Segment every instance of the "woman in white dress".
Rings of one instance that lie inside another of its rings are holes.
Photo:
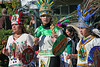
[[[99,46],[100,48],[100,37],[97,35],[92,31],[93,29],[93,25],[95,24],[90,22],[92,21],[90,19],[92,15],[93,17],[94,13],[90,14],[88,12],[90,11],[82,13],[81,13],[79,5],[78,6],[77,10],[78,12],[79,18],[79,22],[78,26],[80,30],[80,32],[83,36],[80,40],[78,44],[76,50],[77,48],[78,54],[73,54],[72,53],[71,58],[77,58],[77,67],[88,67],[89,66],[96,67],[97,64],[97,67],[99,66],[100,59],[97,59],[99,52],[100,53],[99,49],[100,50]],[[94,63],[97,62],[96,64]],[[90,8],[89,10],[91,10]],[[92,49],[92,53],[91,51]],[[98,54],[96,54],[97,52]],[[84,14],[85,13],[87,14]]]
[[[26,49],[28,47],[32,47],[33,43],[33,36],[32,36],[28,34],[27,34],[26,30],[24,26],[24,22],[21,20],[21,16],[24,14],[21,12],[19,14],[17,13],[13,14],[10,19],[11,19],[11,23],[13,32],[14,34],[10,36],[9,37],[7,42],[7,46],[3,48],[2,53],[8,56],[9,58],[9,65],[7,66],[12,67],[24,67],[26,66],[22,63],[21,58],[22,58],[21,55],[24,49]]]

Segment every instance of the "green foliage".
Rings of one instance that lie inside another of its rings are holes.
[[[58,17],[53,17],[54,21],[53,19],[54,22],[52,23],[56,24],[58,21]]]
[[[7,40],[10,35],[12,35],[12,30],[10,29],[8,30],[0,29],[0,44],[1,44],[3,40]]]
[[[24,19],[24,25],[28,25],[30,21],[29,22],[30,17],[28,15],[28,17]]]
[[[5,1],[4,3],[6,7],[8,10],[7,9],[7,14],[12,14],[14,10],[20,8],[20,1],[14,0],[12,0],[12,3],[9,3]]]
[[[13,12],[12,5],[6,2],[5,3],[7,10],[7,14],[11,14]]]
[[[0,29],[0,58],[4,58],[1,60],[0,61],[0,67],[4,67],[8,67],[7,66],[9,62],[8,57],[1,53],[3,52],[1,51],[6,44],[8,37],[12,34],[12,30],[9,29],[9,30]],[[5,40],[5,44],[4,42]],[[2,65],[3,66],[1,66],[1,65]]]
[[[30,33],[32,33],[30,34],[34,36],[35,33],[33,32],[35,31],[33,27],[30,27],[26,30]]]
[[[0,14],[2,14],[2,9],[0,5]]]

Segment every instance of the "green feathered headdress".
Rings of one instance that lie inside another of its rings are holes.
[[[51,17],[52,14],[52,10],[51,9],[53,2],[54,4],[53,0],[40,0],[38,1],[37,2],[37,6],[39,9],[39,13],[40,17],[42,15],[50,15]]]

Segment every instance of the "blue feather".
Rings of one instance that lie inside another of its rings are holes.
[[[88,21],[88,20],[90,16],[90,14],[88,13],[84,20],[87,21]]]
[[[91,8],[86,12],[88,13],[92,8]]]
[[[79,4],[77,10],[79,17],[83,14],[80,12]]]
[[[83,11],[83,15],[85,13],[86,9]]]
[[[89,12],[85,18],[85,21],[88,21],[89,18],[95,14],[96,13],[92,13],[90,16]]]

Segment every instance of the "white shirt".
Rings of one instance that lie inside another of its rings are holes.
[[[22,67],[23,63],[21,62],[22,61],[18,59],[18,58],[14,60],[14,56],[12,55],[13,49],[14,48],[15,48],[14,51],[15,49],[15,54],[19,52],[21,52],[22,53],[24,49],[26,49],[28,45],[32,47],[33,43],[33,39],[32,35],[30,35],[25,33],[23,34],[18,38],[17,38],[15,41],[13,37],[15,37],[13,35],[9,36],[7,43],[6,50],[7,48],[10,54],[9,59],[9,66],[21,65]],[[13,44],[14,44],[14,45],[13,46]],[[11,52],[11,50],[12,50],[12,51]]]

